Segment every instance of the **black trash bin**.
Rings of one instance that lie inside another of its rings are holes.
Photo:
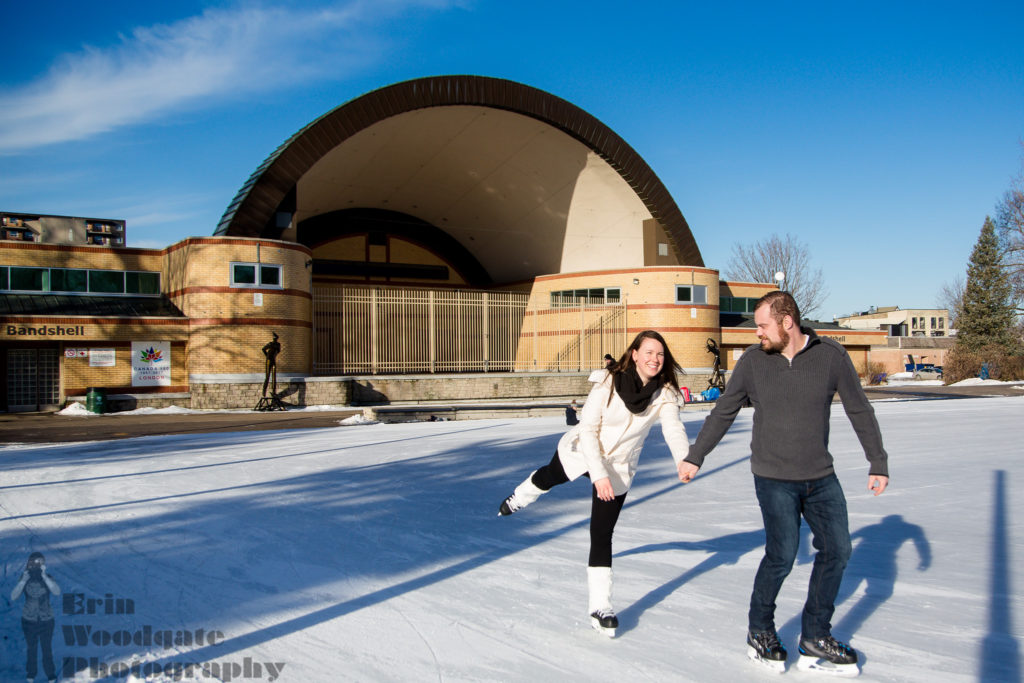
[[[86,409],[91,413],[101,414],[105,412],[106,395],[104,388],[96,387],[88,387],[86,397]]]

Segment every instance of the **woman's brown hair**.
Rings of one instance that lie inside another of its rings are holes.
[[[637,350],[645,339],[653,339],[662,345],[664,353],[664,360],[662,368],[657,377],[663,386],[669,386],[679,393],[679,387],[676,372],[682,373],[682,369],[677,364],[666,342],[659,332],[652,330],[644,330],[636,335],[632,342],[619,359],[608,370],[614,376],[635,368],[635,363],[632,357],[632,351]]]

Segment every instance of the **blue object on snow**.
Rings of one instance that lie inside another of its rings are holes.
[[[701,395],[704,401],[714,401],[721,395],[721,391],[717,387],[713,387],[703,391]]]

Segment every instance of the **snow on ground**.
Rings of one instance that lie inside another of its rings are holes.
[[[614,601],[622,623],[614,641],[592,631],[585,618],[589,496],[584,480],[561,487],[510,518],[496,518],[497,505],[524,476],[549,459],[565,426],[555,418],[366,425],[317,430],[200,434],[1,449],[2,471],[0,674],[3,681],[24,680],[24,645],[18,603],[8,597],[30,552],[40,550],[65,594],[53,600],[58,625],[53,647],[67,679],[87,681],[165,670],[150,680],[406,681],[779,680],[745,659],[746,604],[764,539],[747,460],[752,414],[745,409],[693,484],[679,485],[665,444],[653,433],[616,532]],[[861,652],[863,681],[1020,681],[1024,607],[1021,591],[1024,397],[875,403],[891,460],[892,487],[877,499],[866,490],[867,465],[841,407],[834,410],[831,447],[847,494],[855,548],[838,603],[833,630]],[[812,551],[805,546],[779,598],[778,628],[792,655],[784,681],[818,679],[793,667]],[[683,413],[692,440],[704,414]]]

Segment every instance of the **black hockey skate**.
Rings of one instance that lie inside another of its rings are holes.
[[[594,629],[605,634],[609,637],[614,637],[618,626],[618,620],[614,611],[610,608],[602,608],[591,613],[591,624]]]
[[[773,628],[765,631],[749,631],[747,636],[748,652],[748,657],[752,660],[761,664],[778,673],[784,673],[787,652],[784,646],[780,643],[776,632]]]
[[[860,672],[857,663],[857,653],[846,644],[835,639],[831,635],[811,640],[802,638],[799,647],[800,658],[797,665],[799,669],[814,671],[845,677],[856,677]]]

